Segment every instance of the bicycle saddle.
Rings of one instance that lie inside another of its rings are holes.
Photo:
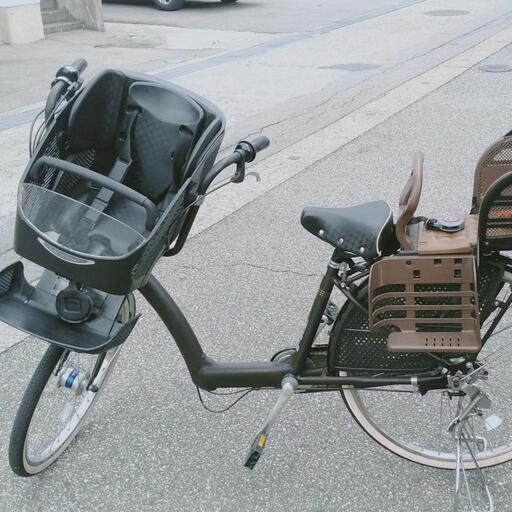
[[[347,208],[326,208],[308,207],[303,210],[301,222],[305,229],[319,238],[337,248],[342,249],[348,253],[370,259],[383,255],[390,255],[399,247],[395,234],[392,211],[388,204],[383,201],[375,201]]]

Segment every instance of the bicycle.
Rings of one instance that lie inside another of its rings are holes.
[[[14,245],[16,253],[45,269],[35,286],[26,281],[21,260],[0,272],[0,320],[50,343],[24,394],[12,430],[9,452],[10,467],[20,476],[34,476],[52,464],[71,443],[107,383],[121,349],[138,321],[133,293],[137,289],[163,321],[179,349],[199,394],[229,387],[241,390],[239,400],[253,390],[278,389],[280,396],[251,444],[244,466],[253,469],[263,453],[270,431],[289,399],[299,393],[339,392],[355,420],[376,442],[402,458],[427,466],[455,471],[454,505],[457,510],[463,489],[472,497],[465,471],[475,469],[479,474],[490,511],[495,507],[483,470],[512,460],[512,444],[504,430],[509,416],[506,378],[508,343],[499,335],[511,326],[497,329],[512,304],[512,260],[502,253],[512,248],[512,131],[487,149],[477,165],[472,206],[469,215],[429,219],[415,215],[421,194],[423,175],[423,154],[415,152],[412,172],[401,195],[397,221],[385,201],[376,201],[348,208],[305,208],[301,225],[333,249],[298,346],[277,352],[270,361],[254,363],[220,363],[208,358],[180,308],[150,272],[160,258],[176,255],[183,247],[205,196],[229,184],[241,184],[249,174],[245,166],[270,144],[263,134],[241,141],[232,153],[217,161],[225,124],[223,114],[211,103],[190,91],[146,75],[106,69],[84,85],[80,76],[87,63],[81,59],[59,70],[51,89],[40,127],[31,132],[30,161],[20,183]],[[334,288],[347,298],[340,308],[331,299]],[[216,178],[229,167],[236,166],[233,176],[219,183]],[[321,342],[321,332],[327,327],[328,343]]]

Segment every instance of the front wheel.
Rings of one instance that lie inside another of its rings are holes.
[[[154,0],[154,3],[157,8],[161,10],[170,11],[174,11],[182,9],[185,3],[185,0]]]
[[[9,461],[12,469],[18,476],[27,477],[40,473],[52,464],[70,444],[77,434],[105,386],[118,358],[122,345],[114,348],[100,355],[93,355],[71,352],[50,344],[33,375],[21,401],[12,429],[9,448]],[[130,296],[125,302],[120,312],[120,320],[125,322],[135,314],[134,298]],[[96,366],[100,367],[93,387],[87,389],[89,381]]]

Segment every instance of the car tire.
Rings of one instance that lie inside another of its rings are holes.
[[[153,0],[155,5],[155,6],[161,10],[170,11],[174,11],[182,9],[184,5],[185,1],[186,0]]]

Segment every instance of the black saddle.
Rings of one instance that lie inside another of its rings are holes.
[[[347,208],[322,208],[308,207],[303,210],[301,221],[304,228],[322,240],[352,255],[360,256],[366,259],[373,259],[379,256],[393,254],[399,247],[395,234],[392,211],[388,204],[383,201],[375,201]]]

